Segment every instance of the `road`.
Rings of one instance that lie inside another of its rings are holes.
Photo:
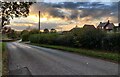
[[[11,43],[7,43],[7,47],[9,52],[9,68],[10,70],[14,70],[19,68],[26,67],[28,68],[32,75],[117,75],[118,73],[118,64],[102,60],[88,57],[68,52],[64,52],[60,50],[58,50],[46,48],[30,45],[22,44],[17,42],[13,42]]]

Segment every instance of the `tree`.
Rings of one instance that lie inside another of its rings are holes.
[[[22,41],[29,41],[29,38],[30,34],[28,33],[26,33],[22,35]]]
[[[12,30],[11,27],[3,27],[2,32],[2,34],[7,34],[11,33]]]
[[[5,24],[6,25],[10,24],[10,18],[14,19],[12,18],[16,17],[21,17],[22,16],[27,17],[29,13],[29,9],[31,4],[32,6],[33,2],[1,2],[0,0],[0,8],[1,16],[0,14],[2,22],[1,21],[2,28]]]
[[[6,35],[8,38],[13,39],[17,38],[17,35],[15,30],[13,29],[10,28],[12,27],[3,27],[2,32],[2,34]]]
[[[46,27],[44,30],[44,33],[49,33],[49,31]]]
[[[37,29],[32,29],[30,32],[30,34],[39,34],[41,32]]]
[[[22,42],[23,41],[28,41],[29,40],[30,32],[27,30],[23,30],[21,33]]]
[[[28,33],[30,32],[27,30],[23,30],[21,33],[21,35]]]
[[[56,30],[52,28],[50,32],[52,33],[56,33]]]
[[[7,33],[8,38],[12,39],[16,39],[17,38],[17,34],[16,34],[15,30],[12,29],[8,32],[10,33]]]

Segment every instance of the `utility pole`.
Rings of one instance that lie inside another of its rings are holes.
[[[39,13],[39,24],[38,29],[40,32],[40,10]]]

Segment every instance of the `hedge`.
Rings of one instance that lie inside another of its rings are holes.
[[[117,33],[109,34],[103,31],[95,29],[91,30],[93,29],[81,29],[79,32],[78,30],[76,34],[72,32],[70,32],[66,34],[61,35],[56,33],[49,33],[45,34],[43,33],[39,34],[35,34],[31,35],[29,39],[31,43],[45,44],[56,45],[68,46],[73,47],[81,48],[96,49],[100,50],[101,49],[109,51],[114,51],[112,52],[119,51],[120,49],[119,50],[120,46],[120,40],[119,42],[120,37],[120,33]]]

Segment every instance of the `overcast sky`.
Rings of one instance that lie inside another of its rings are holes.
[[[47,28],[49,29],[54,28],[58,30],[69,30],[77,25],[80,27],[84,26],[84,24],[90,24],[96,26],[101,22],[107,22],[109,20],[116,25],[117,25],[118,21],[118,4],[117,2],[113,2],[109,0],[109,2],[92,2],[96,0],[89,0],[89,2],[62,2],[64,0],[59,0],[60,2],[55,2],[52,0],[47,1],[45,0],[45,2],[40,2],[33,4],[30,8],[30,13],[28,17],[26,18],[14,18],[11,22],[10,26],[15,29],[17,30],[21,30],[25,29],[29,26],[31,26],[31,28],[38,28],[38,11],[41,11],[41,29]]]

